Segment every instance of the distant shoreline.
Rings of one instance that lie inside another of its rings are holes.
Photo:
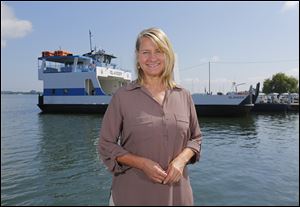
[[[1,94],[16,94],[31,95],[37,95],[42,94],[42,92],[34,91],[36,90],[32,90],[28,92],[13,91],[1,91]]]

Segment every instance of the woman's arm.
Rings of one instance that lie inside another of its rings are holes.
[[[129,153],[121,156],[118,156],[116,159],[119,164],[125,165],[136,168],[141,170],[153,181],[158,183],[162,183],[162,181],[166,178],[167,174],[161,167],[159,164],[149,159],[142,157],[134,155],[134,154]]]

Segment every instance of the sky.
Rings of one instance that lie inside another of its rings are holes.
[[[136,2],[108,2],[75,2],[51,1],[41,2],[1,1],[1,91],[28,91],[32,90],[43,91],[43,82],[38,79],[38,63],[37,58],[41,56],[42,51],[66,50],[79,55],[90,52],[89,29],[92,33],[92,45],[98,49],[102,49],[118,57],[114,62],[125,70],[132,72],[135,79],[134,58],[134,48],[137,35],[144,29],[151,27],[159,27],[166,33],[170,40],[176,53],[180,79],[178,83],[193,93],[203,93],[209,89],[209,70],[210,72],[210,89],[213,93],[220,92],[225,93],[232,90],[233,81],[238,85],[238,91],[249,90],[250,85],[255,86],[257,82],[263,83],[264,79],[271,79],[274,74],[281,72],[299,79],[299,2],[278,1],[240,2],[201,1]]]

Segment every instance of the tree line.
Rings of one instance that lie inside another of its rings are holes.
[[[273,75],[271,79],[266,79],[263,84],[263,87],[262,92],[267,94],[270,93],[280,93],[278,94],[285,93],[299,93],[299,80],[291,76],[288,76],[283,73],[278,73],[274,75]]]

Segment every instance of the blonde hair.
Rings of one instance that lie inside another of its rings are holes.
[[[173,73],[175,61],[175,56],[171,43],[168,38],[167,36],[161,29],[157,28],[150,28],[142,31],[138,36],[136,42],[136,46],[135,51],[136,55],[135,62],[138,77],[137,81],[142,85],[144,84],[144,76],[143,69],[142,71],[138,62],[138,54],[141,42],[141,39],[144,37],[150,38],[164,54],[165,56],[165,67],[161,76],[162,81],[165,87],[172,89],[176,86],[176,83],[174,82]]]

